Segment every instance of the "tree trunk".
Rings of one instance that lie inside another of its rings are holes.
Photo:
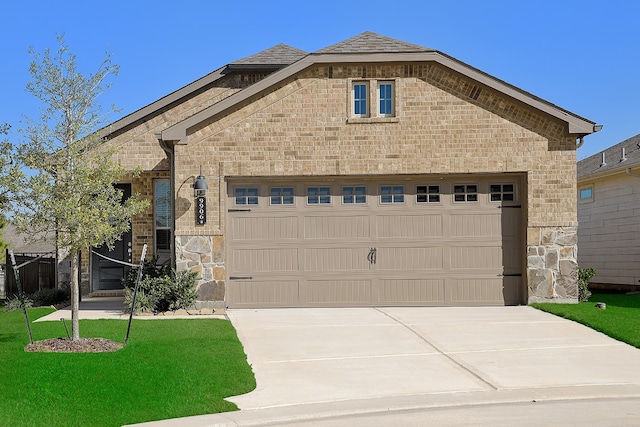
[[[79,251],[75,251],[71,253],[70,283],[71,297],[72,329],[72,340],[76,341],[80,339],[79,328],[79,298],[80,290],[78,277],[79,269]]]

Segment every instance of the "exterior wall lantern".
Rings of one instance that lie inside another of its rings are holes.
[[[206,224],[206,190],[208,190],[208,185],[202,173],[202,168],[200,165],[200,173],[193,184],[194,194],[196,201],[196,222],[198,225],[202,225]]]
[[[200,165],[200,173],[196,179],[193,185],[194,191],[194,195],[196,198],[199,197],[204,197],[206,192],[207,189],[208,191],[208,185],[206,181],[204,176],[202,174],[202,168]]]

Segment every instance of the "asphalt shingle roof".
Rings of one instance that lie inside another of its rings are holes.
[[[379,35],[379,34],[368,31],[351,38],[319,50],[313,53],[380,53],[391,52],[395,53],[400,52],[424,52],[433,51],[433,49],[428,48]]]
[[[282,43],[255,54],[230,63],[229,65],[288,65],[297,61],[309,53]]]
[[[640,134],[639,134],[608,148],[603,151],[579,161],[577,165],[577,174],[578,178],[586,177],[590,175],[613,171],[619,169],[624,169],[640,164]],[[625,148],[625,156],[626,160],[622,160],[622,149]],[[604,153],[605,164],[602,163]]]

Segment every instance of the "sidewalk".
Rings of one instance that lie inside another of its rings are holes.
[[[84,297],[79,305],[79,319],[118,319],[129,320],[129,314],[124,312],[124,297]],[[156,315],[158,316],[146,315],[134,316],[134,319],[146,320],[165,319],[197,319],[218,318],[225,317],[224,310],[214,314],[208,315],[191,315],[186,313],[167,315]],[[58,321],[62,318],[69,320],[71,319],[71,308],[69,306],[38,319],[34,322],[53,321]]]

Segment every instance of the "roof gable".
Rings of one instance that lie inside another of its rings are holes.
[[[288,65],[297,61],[309,53],[282,43],[255,54],[230,63],[229,66],[236,66],[240,65],[244,66],[259,65]]]
[[[640,165],[640,134],[639,134],[610,147],[598,153],[579,161],[577,165],[577,176],[580,178],[603,174],[612,173],[632,167]]]
[[[433,62],[478,83],[564,123],[567,134],[579,137],[590,134],[598,130],[593,122],[561,108],[436,50],[390,38],[368,31],[341,42],[319,50],[311,54],[284,44],[280,44],[253,55],[238,60],[119,120],[100,132],[103,137],[114,135],[121,130],[139,123],[173,105],[182,102],[198,91],[205,90],[208,86],[228,73],[242,70],[247,71],[256,71],[266,76],[249,86],[165,129],[161,133],[160,138],[166,142],[187,143],[187,136],[189,132],[209,123],[221,115],[280,85],[284,81],[315,65],[357,63],[368,64]]]
[[[369,31],[367,31],[344,41],[319,50],[313,53],[319,54],[330,53],[372,53],[395,52],[421,52],[432,51],[432,49],[383,36]]]

